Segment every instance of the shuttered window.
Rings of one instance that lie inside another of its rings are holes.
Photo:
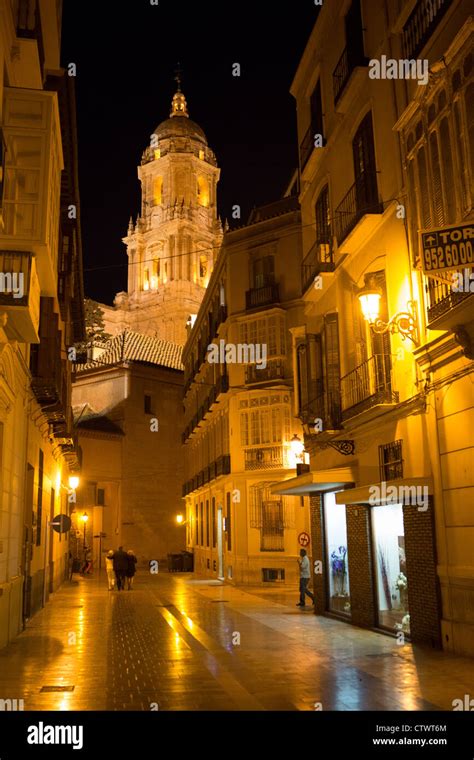
[[[454,223],[456,216],[456,200],[452,153],[450,132],[448,118],[444,117],[441,122],[440,127],[440,139],[442,155],[442,161],[446,212],[446,223]]]
[[[319,195],[317,200],[315,209],[316,231],[316,242],[319,244],[330,244],[332,239],[331,234],[329,203],[329,190],[327,184]]]
[[[433,180],[433,199],[434,221],[437,226],[441,226],[445,223],[443,196],[440,160],[438,146],[438,140],[436,131],[433,131],[430,135],[429,144],[430,142],[430,151]]]

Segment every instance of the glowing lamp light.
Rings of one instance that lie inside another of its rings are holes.
[[[376,290],[363,290],[358,295],[361,308],[364,319],[370,324],[375,324],[379,318],[380,312],[381,293]]]
[[[184,522],[184,518],[182,514],[178,514],[176,517],[176,521],[178,524],[182,524]]]
[[[88,522],[89,517],[87,513],[84,513],[81,517],[80,519],[84,522],[84,524]]]
[[[70,476],[69,479],[69,486],[71,490],[75,490],[78,488],[79,482],[79,477],[75,476]]]
[[[304,444],[301,440],[297,434],[294,434],[290,442],[290,446],[292,454],[294,455],[295,459],[302,461],[303,457],[304,448]]]

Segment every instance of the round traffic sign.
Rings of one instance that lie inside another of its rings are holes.
[[[308,533],[306,532],[301,532],[298,537],[298,541],[300,546],[305,547],[309,545],[310,541],[310,537]]]
[[[71,527],[71,518],[65,514],[61,514],[56,516],[50,524],[53,529],[54,530],[59,533],[65,533],[69,531]]]

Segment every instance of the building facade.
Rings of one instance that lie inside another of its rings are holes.
[[[2,169],[1,180],[0,273],[0,306],[2,329],[0,345],[1,381],[0,400],[1,470],[0,539],[0,647],[14,638],[67,575],[68,542],[66,536],[54,531],[51,524],[55,515],[69,513],[72,503],[69,479],[79,468],[78,451],[73,428],[70,402],[71,368],[67,350],[71,344],[84,338],[80,224],[73,83],[59,66],[61,3],[0,2],[0,26],[2,67],[0,109]]]
[[[77,492],[77,507],[74,527],[78,538],[72,549],[78,558],[82,559],[86,547],[91,547],[95,566],[103,565],[103,552],[120,545],[133,549],[142,566],[156,559],[163,567],[169,554],[185,549],[182,529],[175,520],[181,509],[182,459],[181,454],[181,432],[183,380],[180,346],[126,330],[113,338],[94,362],[76,368],[73,390],[74,411],[82,455],[81,484]]]
[[[201,127],[189,118],[185,97],[179,87],[173,98],[170,117],[159,125],[150,137],[150,144],[144,152],[138,172],[142,190],[141,213],[134,224],[131,218],[127,235],[123,240],[127,247],[128,261],[128,291],[117,294],[113,308],[101,305],[104,312],[106,331],[113,335],[127,328],[137,332],[184,345],[187,336],[186,325],[190,315],[196,316],[204,294],[222,238],[222,225],[217,216],[217,185],[220,173],[214,154]]]
[[[185,467],[186,545],[194,554],[196,572],[238,584],[295,583],[298,575],[298,537],[309,532],[309,503],[302,497],[272,496],[271,487],[295,471],[296,461],[291,442],[295,436],[302,435],[301,424],[293,418],[293,371],[290,348],[292,328],[300,324],[303,315],[299,277],[301,254],[299,210],[296,196],[289,194],[281,200],[253,211],[247,225],[227,233],[202,305],[183,353],[185,372],[185,430],[183,434]]]
[[[466,100],[472,76],[472,22],[463,3],[390,2],[379,8],[363,1],[324,3],[291,87],[297,103],[300,156],[303,245],[302,277],[305,318],[293,334],[297,412],[305,427],[305,446],[310,455],[310,472],[273,489],[275,494],[307,493],[311,498],[312,552],[318,613],[333,614],[357,625],[375,628],[435,646],[445,645],[463,653],[474,651],[469,605],[472,570],[472,533],[465,505],[472,497],[473,433],[466,416],[472,404],[472,356],[467,345],[472,328],[472,297],[452,298],[444,275],[433,281],[421,268],[420,231],[472,221],[471,191],[472,183],[472,108]],[[434,319],[432,298],[445,302],[437,310],[452,315],[452,322]],[[460,171],[459,199],[454,187],[454,160]],[[453,99],[449,83],[457,70],[458,89]],[[430,99],[445,91],[433,116]],[[389,77],[384,67],[390,59],[394,62]],[[434,152],[427,158],[429,140]]]

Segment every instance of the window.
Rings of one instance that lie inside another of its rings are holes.
[[[380,478],[382,482],[404,477],[403,476],[402,440],[397,440],[397,441],[379,446],[379,456]]]
[[[200,507],[200,545],[204,547],[204,506],[203,502],[201,502]]]
[[[316,244],[326,244],[331,246],[332,241],[330,215],[329,200],[329,189],[327,184],[320,193],[317,200],[315,210],[316,232]]]
[[[252,287],[258,289],[270,285],[274,283],[274,256],[269,255],[257,258],[252,261]]]
[[[152,399],[151,395],[146,395],[145,393],[144,398],[144,413],[147,414],[152,414]]]
[[[162,204],[163,184],[163,177],[159,176],[154,179],[153,186],[153,202],[155,206]]]
[[[105,506],[105,489],[101,488],[97,488],[97,505],[101,506]]]
[[[209,205],[209,184],[206,178],[202,177],[198,177],[197,184],[198,182],[197,191],[197,198],[199,206],[208,207]]]
[[[150,284],[149,275],[149,271],[148,267],[145,267],[143,273],[143,290],[145,290],[145,291],[149,290]]]
[[[206,500],[206,546],[209,547],[210,543],[210,526],[209,522],[210,518],[209,507],[209,500]]]
[[[240,324],[240,342],[244,344],[259,345],[267,344],[267,357],[286,357],[286,326],[285,317],[275,316],[261,318],[246,322]]]
[[[372,119],[372,113],[369,111],[362,121],[358,128],[353,140],[353,154],[356,202],[357,210],[363,210],[368,214],[378,203],[378,195],[376,173],[375,150],[374,145]]]
[[[327,568],[329,568],[328,577],[329,605],[330,611],[343,614],[349,614],[351,608],[350,604],[349,571],[347,551],[347,544],[346,505],[336,504],[335,492],[324,494],[324,515],[326,542]]]
[[[256,446],[264,444],[280,444],[290,439],[289,433],[290,425],[290,411],[288,406],[276,406],[272,408],[261,408],[255,409],[249,412],[241,412],[241,446]]]
[[[215,548],[216,546],[217,541],[216,520],[216,504],[215,497],[212,497],[212,547]]]
[[[311,135],[313,142],[315,138],[315,135],[319,135],[323,136],[323,117],[321,93],[321,84],[319,79],[310,98],[311,126]]]
[[[199,543],[199,518],[198,505],[196,502],[195,507],[195,541],[196,547]]]
[[[262,517],[261,540],[260,551],[284,551],[284,533],[283,510],[283,505],[281,500],[264,500],[262,503]]]

